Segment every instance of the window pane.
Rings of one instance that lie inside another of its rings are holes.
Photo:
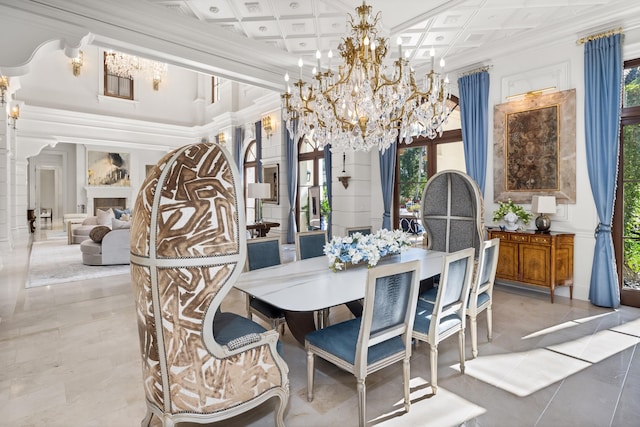
[[[623,287],[640,290],[640,162],[640,153],[640,125],[626,125],[623,129],[623,140],[622,145],[624,162],[623,173]]]
[[[437,161],[436,166],[438,172],[451,169],[461,171],[466,173],[464,150],[463,141],[456,142],[437,145]]]
[[[626,68],[624,71],[624,95],[623,106],[626,107],[640,106],[640,67],[633,67],[631,68]]]
[[[623,149],[624,165],[623,169],[624,175],[623,174],[625,180],[640,180],[640,125],[628,125],[623,127]]]
[[[120,84],[120,88],[119,94],[121,97],[125,97],[129,98],[131,95],[131,80],[129,79],[123,78],[119,78]]]
[[[117,95],[118,93],[118,82],[119,78],[117,76],[111,75],[107,75],[107,84],[105,90],[105,91],[107,95]]]
[[[400,149],[399,162],[399,186],[400,216],[412,215],[419,210],[422,195],[427,179],[427,146],[418,146],[414,147]]]

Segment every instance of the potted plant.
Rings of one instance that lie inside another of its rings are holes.
[[[493,221],[496,222],[504,220],[506,224],[506,229],[513,231],[518,229],[518,225],[517,222],[520,221],[527,226],[532,216],[532,214],[526,211],[523,207],[512,202],[509,198],[507,202],[499,202],[499,208],[493,212]]]

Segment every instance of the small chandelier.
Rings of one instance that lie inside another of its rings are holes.
[[[402,55],[402,40],[398,37],[398,57],[393,63],[392,73],[388,76],[384,61],[388,52],[387,39],[378,36],[377,24],[380,18],[380,11],[373,18],[370,7],[363,2],[362,6],[356,8],[358,23],[350,14],[351,35],[343,39],[338,49],[344,63],[338,66],[337,73],[331,68],[332,51],[328,51],[328,68],[323,72],[321,68],[321,52],[316,52],[317,66],[313,71],[313,83],[307,83],[302,80],[302,59],[299,60],[300,78],[292,87],[288,85],[289,75],[285,74],[288,89],[283,95],[283,118],[290,132],[310,136],[322,147],[330,143],[333,151],[355,150],[368,151],[376,145],[382,152],[399,139],[409,144],[414,136],[425,136],[432,139],[441,134],[450,112],[447,102],[450,97],[448,78],[443,78],[433,70],[435,51],[431,49],[431,69],[419,86],[407,61]]]
[[[154,90],[158,90],[161,82],[167,71],[167,64],[150,60],[119,52],[110,51],[106,53],[105,62],[108,73],[125,78],[132,78],[137,75],[147,75],[152,81]]]

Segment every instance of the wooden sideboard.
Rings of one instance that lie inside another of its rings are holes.
[[[500,238],[499,257],[496,274],[496,278],[516,282],[550,288],[550,297],[553,304],[555,287],[563,285],[569,286],[571,300],[573,292],[573,270],[574,234],[557,232],[545,233],[537,233],[533,231],[514,232],[497,229],[488,229],[488,239]]]

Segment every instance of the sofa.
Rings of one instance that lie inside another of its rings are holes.
[[[100,242],[96,242],[87,236],[87,239],[80,243],[80,248],[82,255],[83,264],[88,265],[103,265],[130,264],[130,230],[128,229],[115,229],[106,233]]]
[[[112,221],[114,218],[119,220],[125,217],[128,221],[130,210],[116,212],[111,208],[105,211],[98,209],[97,214],[98,215],[86,217],[81,224],[70,222],[67,228],[68,238],[69,244],[79,244],[88,239],[90,239],[90,233],[96,226],[103,225],[110,227],[112,226]]]

